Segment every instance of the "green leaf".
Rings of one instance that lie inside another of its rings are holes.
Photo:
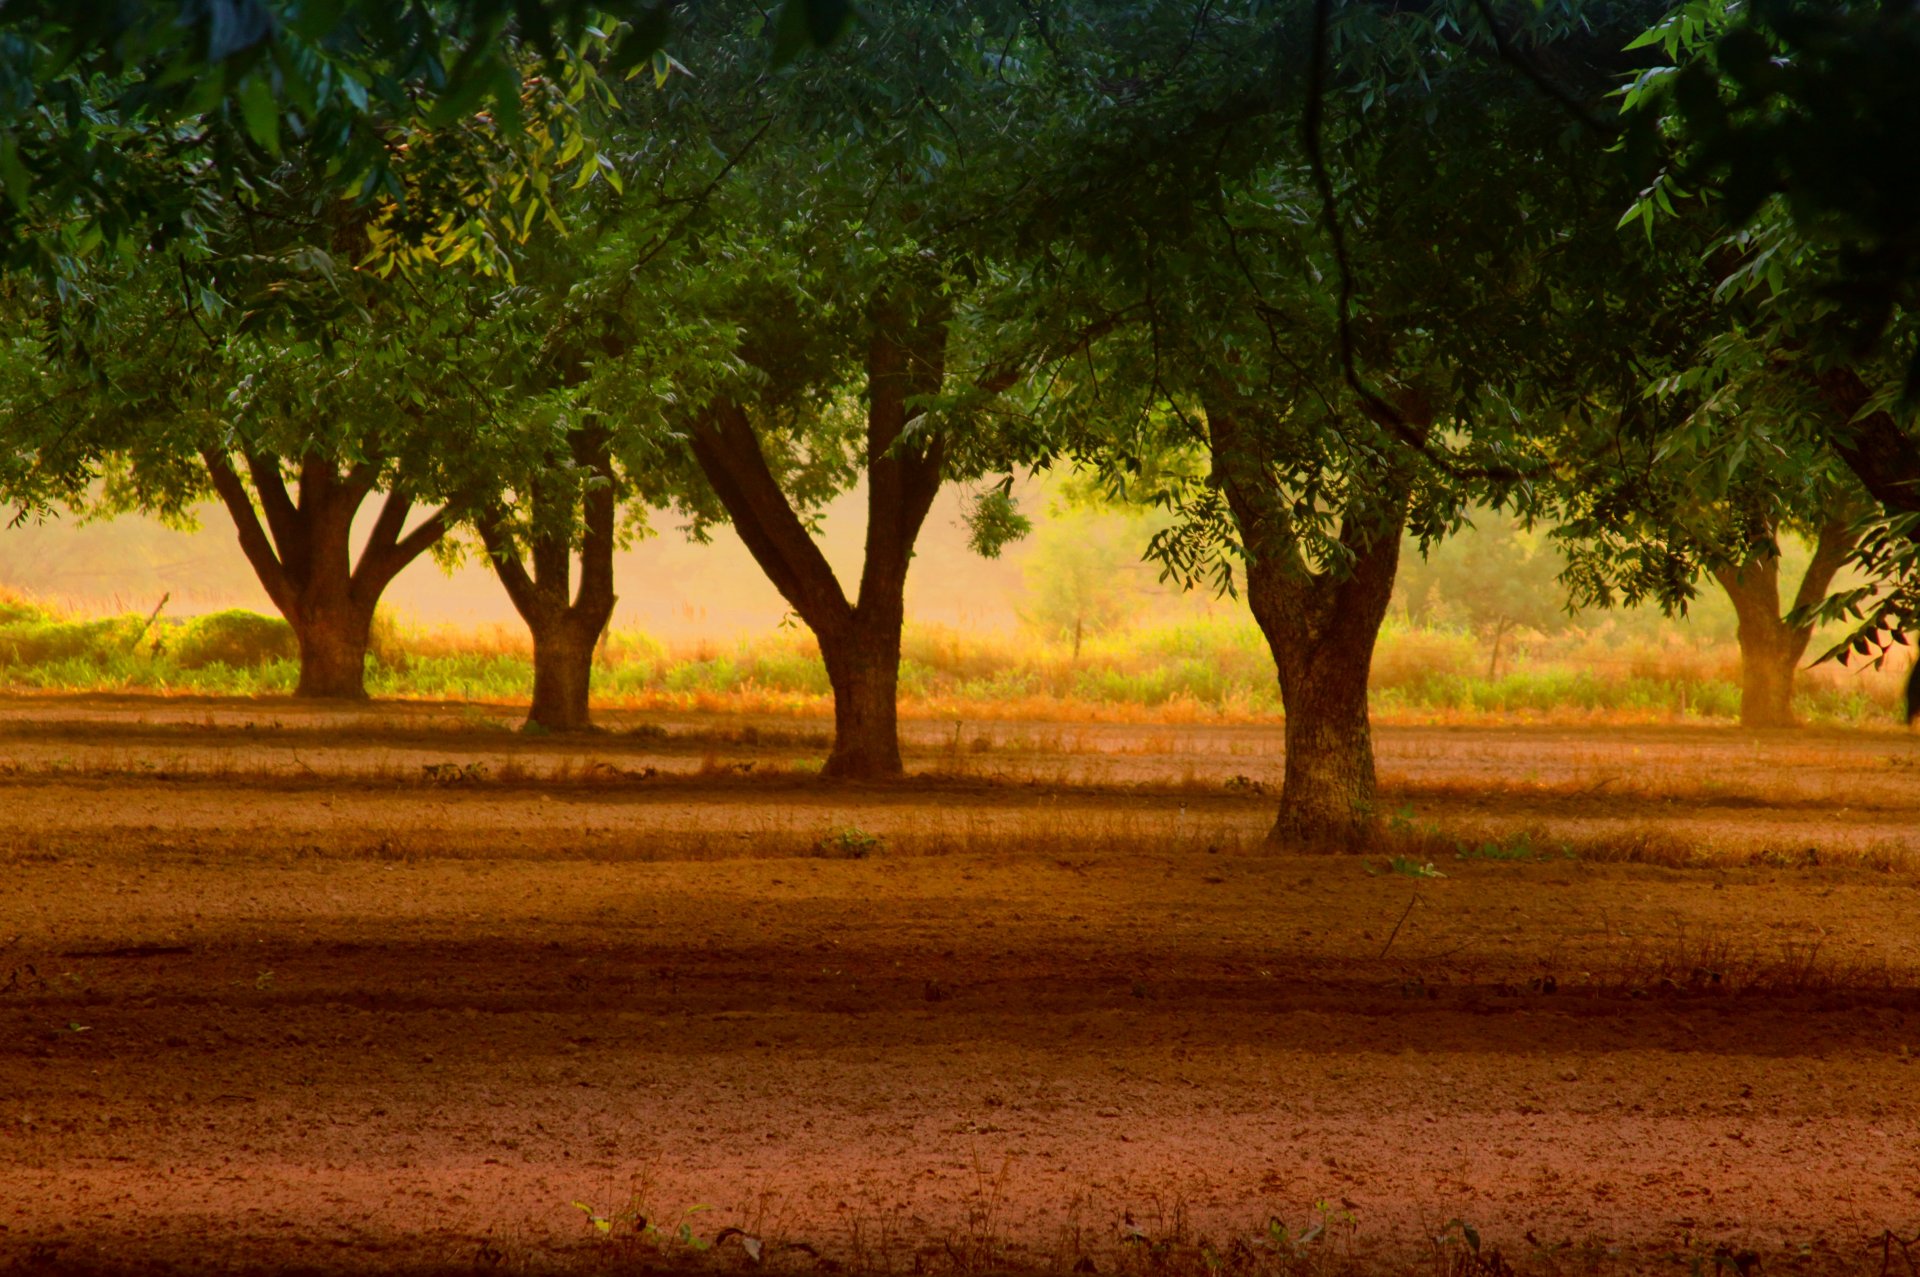
[[[31,189],[31,181],[28,173],[20,158],[18,139],[9,132],[0,136],[0,184],[4,184],[5,194],[17,213],[23,217],[28,214],[28,199]]]
[[[261,72],[250,74],[243,82],[238,93],[238,100],[247,132],[254,142],[270,153],[277,155],[280,149],[279,131],[280,109],[268,77]]]

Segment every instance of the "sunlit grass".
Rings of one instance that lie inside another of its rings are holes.
[[[1244,617],[1191,616],[1090,637],[1079,647],[1035,637],[909,625],[904,641],[899,690],[905,715],[942,718],[1075,718],[1124,721],[1255,722],[1278,716],[1281,703],[1270,657],[1255,625]],[[1373,708],[1381,721],[1417,723],[1492,721],[1726,721],[1738,715],[1739,653],[1733,645],[1616,635],[1608,627],[1510,639],[1499,672],[1489,677],[1483,641],[1467,631],[1392,621],[1383,630],[1373,667]],[[145,616],[76,617],[15,598],[0,598],[0,687],[51,691],[145,691],[239,696],[290,693],[298,667],[264,640],[251,659],[222,634],[237,663],[206,662],[207,636],[179,623],[146,624]],[[831,690],[815,644],[803,630],[734,641],[667,644],[630,630],[608,634],[596,662],[595,695],[600,704],[629,708],[812,714],[830,713]],[[505,627],[405,627],[384,618],[377,626],[367,688],[377,697],[512,703],[528,700],[533,684],[527,635]],[[1801,674],[1795,708],[1810,723],[1857,723],[1894,717],[1901,670],[1859,673],[1823,665]]]

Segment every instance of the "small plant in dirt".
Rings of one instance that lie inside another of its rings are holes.
[[[1411,857],[1396,855],[1389,858],[1384,867],[1377,867],[1370,862],[1362,861],[1365,872],[1375,876],[1383,873],[1420,879],[1445,878],[1445,874],[1430,861],[1423,862]]]
[[[862,859],[884,852],[886,844],[883,836],[868,832],[856,826],[848,826],[827,833],[814,843],[815,855],[831,858]]]
[[[477,761],[464,764],[453,762],[426,764],[422,766],[423,779],[430,784],[443,787],[459,787],[483,784],[491,778],[491,771],[487,764]]]
[[[1447,1277],[1513,1277],[1516,1271],[1496,1247],[1483,1250],[1481,1235],[1472,1225],[1457,1217],[1450,1220],[1431,1240],[1437,1271]]]
[[[621,1206],[603,1211],[586,1202],[576,1201],[570,1203],[585,1215],[589,1229],[600,1237],[632,1247],[636,1245],[647,1250],[662,1251],[670,1248],[695,1253],[709,1251],[715,1242],[697,1236],[693,1228],[693,1218],[711,1208],[703,1204],[688,1207],[675,1219],[664,1223],[650,1215],[638,1194],[634,1194]]]

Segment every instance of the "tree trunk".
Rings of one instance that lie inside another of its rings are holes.
[[[1404,509],[1392,511],[1392,525],[1370,538],[1351,536],[1360,551],[1347,578],[1292,577],[1269,562],[1247,568],[1248,599],[1277,663],[1285,721],[1285,770],[1280,809],[1269,840],[1292,847],[1351,849],[1377,825],[1375,772],[1368,703],[1371,658],[1390,600],[1399,557]]]
[[[745,404],[724,398],[710,404],[688,436],[694,457],[755,560],[817,638],[835,696],[835,738],[822,775],[844,779],[886,779],[903,774],[897,727],[897,686],[906,579],[915,543],[943,478],[946,440],[936,431],[917,444],[902,441],[915,401],[940,391],[945,376],[946,312],[939,303],[917,312],[882,297],[871,308],[867,366],[867,425],[864,455],[867,484],[867,530],[858,598],[851,601],[774,475]],[[980,385],[995,394],[1013,380],[1008,373],[1005,382]]]
[[[822,776],[845,779],[895,778],[903,773],[897,726],[897,688],[901,641],[901,624],[864,616],[844,634],[821,638],[821,649],[835,701],[835,733],[832,748],[822,770]]]
[[[597,632],[587,632],[576,617],[560,616],[548,624],[532,624],[534,683],[527,727],[554,733],[582,731],[591,727],[589,697]]]
[[[1795,672],[1811,640],[1813,625],[1792,625],[1782,614],[1779,590],[1779,557],[1773,554],[1754,557],[1738,567],[1715,568],[1712,573],[1735,607],[1742,668],[1741,726],[1754,729],[1786,728],[1797,725],[1792,709]],[[1793,610],[1807,609],[1821,600],[1854,543],[1847,518],[1838,517],[1828,520],[1820,530],[1811,561],[1796,592]]]
[[[483,513],[477,526],[497,574],[516,609],[530,629],[533,645],[534,683],[526,728],[560,734],[590,729],[590,690],[595,649],[614,610],[613,558],[618,497],[609,435],[603,428],[590,426],[570,431],[569,442],[574,471],[587,475],[581,487],[555,486],[548,476],[537,476],[527,483],[529,526],[523,533],[533,568],[526,567],[505,509],[497,504]],[[577,510],[581,528],[579,586],[573,593],[572,538]],[[550,470],[559,471],[558,458],[551,458]]]
[[[371,610],[363,611],[352,603],[344,601],[331,608],[311,608],[304,610],[299,624],[293,626],[300,653],[300,670],[295,695],[301,698],[366,700],[365,669],[372,616]]]
[[[224,452],[208,449],[201,454],[213,486],[234,521],[241,546],[264,589],[293,629],[300,648],[301,670],[296,696],[366,700],[364,669],[372,617],[380,596],[398,573],[441,538],[449,525],[448,510],[437,511],[410,532],[404,528],[413,503],[401,488],[389,492],[357,561],[352,554],[351,536],[355,513],[376,488],[379,463],[366,460],[344,468],[312,454],[299,461],[297,500],[287,489],[280,458],[259,452],[245,455],[253,490],[250,494]]]
[[[1791,704],[1795,664],[1806,641],[1795,644],[1793,631],[1781,617],[1778,587],[1778,556],[1756,558],[1736,568],[1715,569],[1713,574],[1735,607],[1742,672],[1741,725],[1750,728],[1777,728],[1794,726]]]
[[[1392,596],[1411,478],[1399,470],[1383,475],[1379,490],[1356,497],[1341,521],[1338,540],[1350,557],[1343,570],[1312,567],[1304,558],[1294,526],[1291,503],[1268,461],[1269,451],[1244,421],[1259,411],[1215,401],[1206,405],[1214,476],[1223,488],[1242,540],[1248,601],[1276,662],[1285,721],[1285,772],[1280,809],[1268,841],[1300,849],[1349,849],[1361,844],[1377,825],[1375,770],[1367,706],[1371,657]]]

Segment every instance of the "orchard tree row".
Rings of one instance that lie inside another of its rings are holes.
[[[1367,673],[1406,537],[1431,548],[1483,507],[1558,529],[1572,602],[1680,605],[1710,576],[1738,608],[1750,724],[1780,724],[1817,614],[1852,619],[1863,657],[1899,640],[1913,614],[1920,475],[1912,298],[1920,252],[1919,18],[1897,6],[1801,2],[1246,0],[906,0],[852,14],[828,0],[587,9],[567,0],[389,6],[225,0],[210,5],[30,5],[0,14],[0,256],[5,259],[0,490],[21,513],[138,509],[175,517],[214,497],[301,647],[300,695],[361,697],[370,622],[383,590],[410,561],[479,546],[534,636],[534,723],[555,731],[586,726],[592,651],[615,606],[614,550],[649,521],[731,526],[819,644],[837,706],[828,776],[898,776],[896,698],[905,584],[920,530],[942,485],[967,484],[976,548],[991,554],[1026,526],[1007,493],[1017,469],[1067,464],[1119,501],[1160,504],[1172,517],[1150,552],[1180,582],[1243,591],[1271,647],[1287,716],[1279,840],[1347,842],[1373,820]],[[858,579],[838,579],[815,538],[824,503],[863,482],[868,530]],[[1791,530],[1817,541],[1813,564],[1783,605],[1777,539]],[[1834,574],[1851,559],[1867,584],[1829,599]]]

